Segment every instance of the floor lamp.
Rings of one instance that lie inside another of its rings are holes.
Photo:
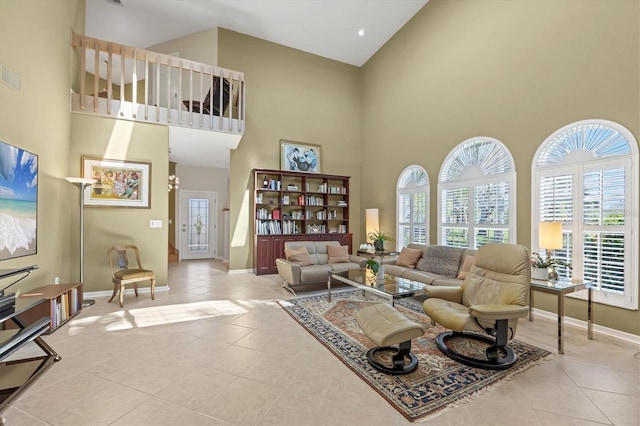
[[[87,188],[96,183],[95,179],[75,177],[68,177],[65,179],[80,189],[80,229],[79,233],[80,237],[80,244],[79,248],[80,258],[80,283],[84,283],[84,193]],[[89,306],[94,304],[95,300],[83,299],[82,304],[84,306]]]

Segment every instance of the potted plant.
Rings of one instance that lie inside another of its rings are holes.
[[[555,271],[555,266],[563,266],[570,269],[572,268],[571,264],[562,260],[552,258],[550,255],[543,259],[539,253],[533,252],[531,258],[532,278],[545,280],[548,279],[557,279],[558,277],[557,271]]]
[[[378,262],[372,259],[368,259],[366,263],[369,270],[370,268],[374,274],[377,274],[379,267],[380,266]]]
[[[374,247],[376,251],[384,251],[384,242],[393,240],[390,235],[385,232],[381,230],[374,230],[368,234],[369,240],[373,241]]]

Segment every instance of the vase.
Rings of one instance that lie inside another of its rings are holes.
[[[385,268],[384,265],[380,265],[376,273],[376,280],[379,282],[384,281],[384,272]]]
[[[376,240],[375,239],[374,244],[375,251],[384,251],[384,241],[382,240]]]
[[[543,280],[547,280],[548,278],[548,270],[547,268],[543,268],[535,267],[531,266],[531,277],[532,279]]]

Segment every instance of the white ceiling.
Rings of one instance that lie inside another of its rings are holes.
[[[360,67],[416,13],[426,4],[428,0],[86,0],[86,32],[89,36],[135,47],[143,48],[215,27],[224,28]],[[360,29],[364,29],[364,36],[357,35]]]
[[[406,22],[426,4],[429,0],[86,0],[86,35],[100,39],[140,48],[144,48],[215,27],[224,28],[356,66],[361,66],[395,34]],[[170,160],[182,165],[191,165],[229,168],[230,153],[225,135],[208,132],[195,133],[213,133],[208,135],[186,135],[181,131],[172,131],[170,135]],[[204,152],[203,147],[205,142],[194,143],[202,138],[209,139]],[[358,30],[364,30],[364,36],[358,36]]]

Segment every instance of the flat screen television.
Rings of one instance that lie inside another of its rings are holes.
[[[0,141],[0,261],[8,259],[37,254],[37,219],[38,187],[38,156],[22,149],[4,142]]]

